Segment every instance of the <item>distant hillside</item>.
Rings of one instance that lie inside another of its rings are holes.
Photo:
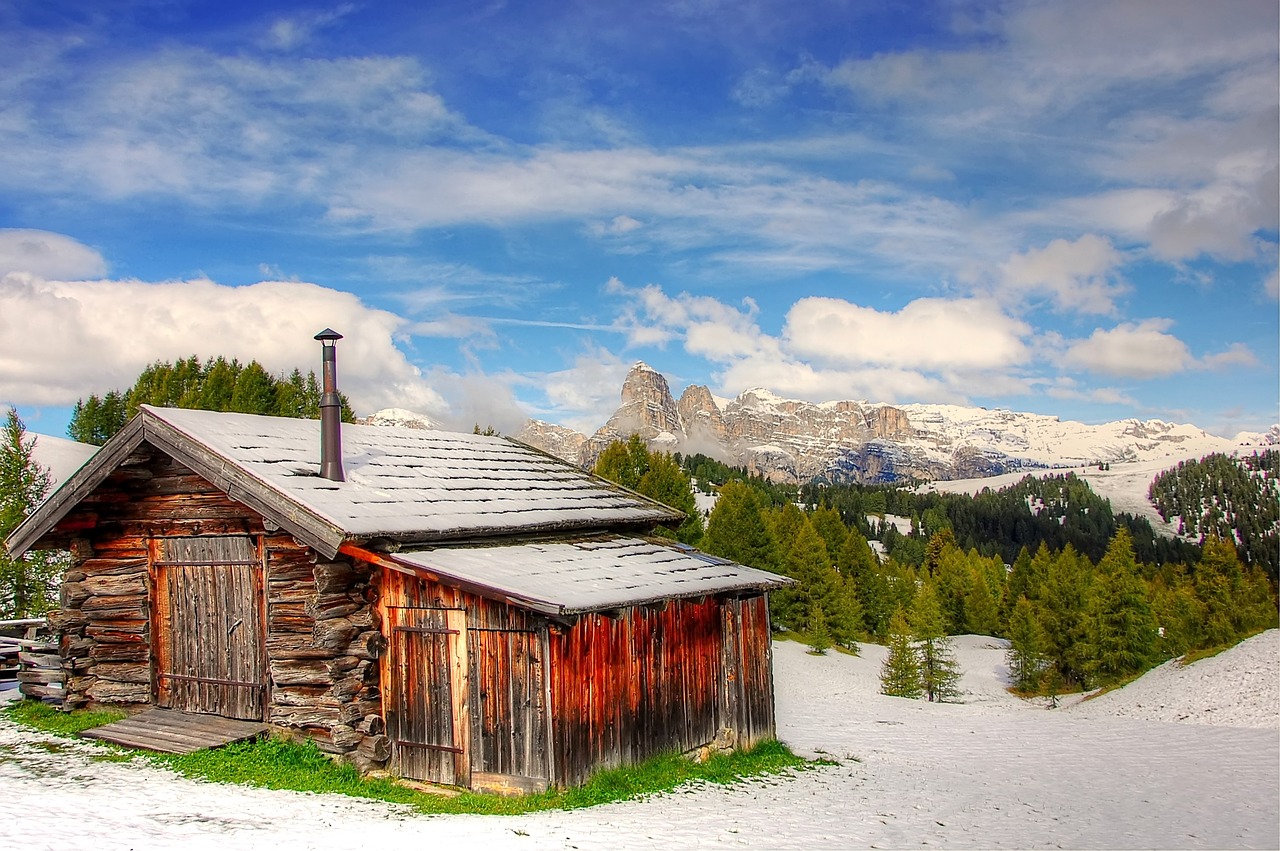
[[[1149,498],[1165,521],[1175,526],[1179,534],[1200,542],[1212,535],[1235,541],[1245,563],[1262,567],[1274,581],[1280,559],[1280,451],[1270,450],[1233,457],[1217,453],[1195,460],[1184,461],[1155,477],[1149,489]]]

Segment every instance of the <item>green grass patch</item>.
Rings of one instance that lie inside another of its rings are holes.
[[[1266,629],[1258,629],[1242,635],[1233,641],[1209,647],[1191,650],[1178,659],[1177,666],[1185,666],[1201,660],[1213,657],[1236,646],[1242,642],[1259,634]]]
[[[104,725],[124,718],[127,714],[117,711],[84,711],[64,712],[55,707],[36,700],[25,699],[11,703],[0,711],[9,718],[17,723],[46,732],[64,736],[74,736],[85,730]]]
[[[139,757],[193,779],[300,792],[325,792],[411,806],[422,813],[462,813],[500,815],[517,815],[544,810],[572,810],[668,792],[689,783],[732,783],[836,764],[833,760],[805,760],[777,741],[765,741],[748,750],[716,755],[700,764],[677,754],[661,755],[637,765],[600,772],[579,787],[519,797],[505,797],[464,791],[452,798],[406,787],[389,778],[364,777],[353,765],[328,758],[312,741],[297,742],[274,736],[188,754],[155,754],[102,745],[102,752],[90,758],[96,761],[127,761]],[[65,737],[124,718],[124,712],[64,712],[35,700],[24,700],[0,710],[16,723]]]
[[[186,755],[146,754],[147,759],[195,779],[305,792],[334,793],[411,806],[423,813],[457,813],[514,815],[553,809],[574,809],[671,791],[687,783],[701,782],[728,784],[755,777],[777,775],[831,763],[827,761],[811,762],[795,755],[776,740],[762,743],[752,750],[713,757],[699,764],[675,754],[660,756],[640,765],[600,772],[581,787],[518,797],[504,797],[464,791],[454,797],[430,794],[398,784],[392,779],[363,777],[353,766],[330,759],[311,742],[293,742],[278,738],[269,738]]]
[[[330,759],[311,741],[294,742],[276,736],[183,755],[154,753],[102,746],[102,753],[91,758],[96,761],[126,761],[139,757],[193,779],[302,792],[331,793],[411,806],[424,814],[451,813],[514,815],[546,810],[581,808],[668,792],[690,783],[729,784],[753,778],[775,776],[836,763],[831,760],[805,760],[777,741],[764,741],[751,750],[715,755],[701,764],[677,754],[662,755],[637,765],[600,772],[580,787],[518,797],[505,797],[464,791],[453,797],[422,792],[389,779],[363,776],[350,764]],[[124,713],[104,711],[66,713],[37,701],[20,701],[1,710],[19,724],[66,737],[125,717]]]

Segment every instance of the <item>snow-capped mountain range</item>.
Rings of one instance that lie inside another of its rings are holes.
[[[1280,424],[1263,433],[1242,433],[1233,439],[1218,437],[1192,425],[1132,419],[1092,425],[1039,414],[941,404],[889,404],[847,400],[817,403],[783,398],[765,389],[749,389],[733,399],[716,398],[705,386],[691,385],[676,400],[664,376],[641,361],[630,370],[621,389],[621,404],[609,421],[590,436],[544,421],[530,419],[514,437],[572,463],[589,467],[611,441],[639,433],[651,448],[708,455],[778,481],[799,482],[822,476],[832,481],[887,483],[914,480],[944,481],[1114,463],[1176,461],[1216,452],[1245,452],[1280,443]],[[386,409],[360,421],[371,424],[423,428],[438,427],[430,418],[400,409]]]
[[[806,481],[819,476],[833,481],[892,482],[913,479],[948,480],[1096,464],[1184,458],[1280,443],[1280,425],[1263,434],[1245,433],[1234,439],[1220,438],[1194,426],[1133,418],[1093,426],[1044,415],[950,405],[919,404],[895,405],[857,401],[809,402],[782,398],[765,389],[750,389],[731,400],[715,398],[705,386],[689,386],[676,401],[664,377],[645,363],[636,363],[623,384],[620,407],[605,425],[590,437],[553,424],[531,420],[515,437],[568,460],[588,466],[611,441],[639,433],[651,447],[688,453],[701,452],[779,481]]]

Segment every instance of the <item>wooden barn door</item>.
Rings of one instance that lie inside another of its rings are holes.
[[[464,611],[457,609],[425,608],[388,608],[391,691],[385,704],[387,731],[393,745],[391,771],[401,776],[430,782],[466,786],[470,785],[467,661],[467,634]]]
[[[261,720],[264,716],[265,672],[263,629],[262,557],[252,537],[242,535],[158,538],[153,541],[152,552],[157,705],[174,709],[248,720]]]
[[[550,777],[544,646],[541,634],[532,630],[473,628],[469,632],[469,657],[471,664],[471,733],[473,786],[503,792],[540,792],[548,787]]]

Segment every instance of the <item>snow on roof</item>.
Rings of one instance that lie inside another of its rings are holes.
[[[320,421],[143,406],[145,414],[165,423],[230,462],[259,481],[342,530],[348,539],[384,537],[413,541],[556,528],[603,528],[613,524],[659,523],[676,519],[679,513],[522,444],[501,437],[401,428],[342,424],[342,445],[346,482],[335,482],[319,476]]]
[[[736,591],[761,591],[787,584],[790,580],[677,545],[631,537],[607,536],[570,540],[531,542],[490,546],[443,547],[427,550],[391,554],[394,561],[445,576],[480,589],[499,592],[514,602],[548,614],[573,614],[642,604],[666,599]]]
[[[99,447],[55,436],[40,434],[30,434],[34,441],[32,456],[37,463],[49,472],[51,480],[50,492],[73,474],[95,454]]]

